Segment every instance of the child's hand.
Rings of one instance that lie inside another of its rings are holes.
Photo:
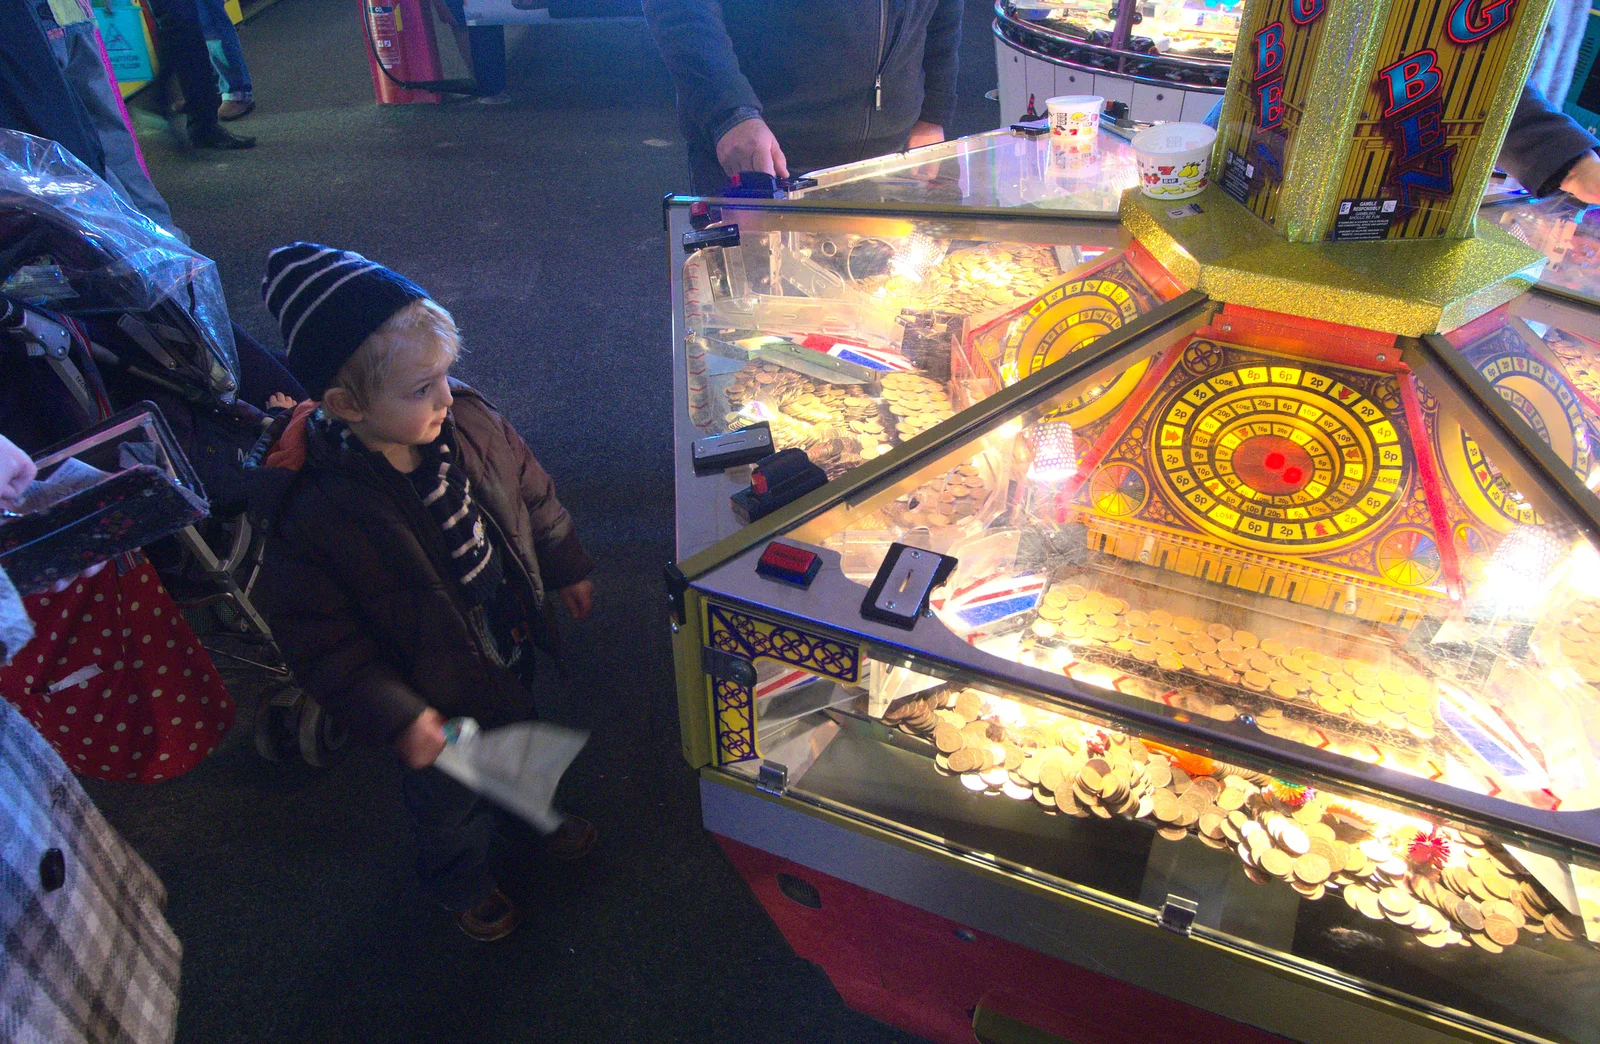
[[[593,586],[590,581],[584,580],[562,588],[558,592],[567,610],[575,620],[584,620],[591,614],[593,603]]]
[[[394,739],[394,746],[405,765],[415,771],[432,765],[447,744],[443,728],[445,718],[432,707],[428,707]]]
[[[268,398],[266,405],[267,409],[276,408],[293,409],[296,405],[295,400],[286,394],[280,392],[274,393]]]
[[[0,506],[9,509],[19,503],[24,493],[36,475],[36,468],[30,456],[5,437],[0,435]]]

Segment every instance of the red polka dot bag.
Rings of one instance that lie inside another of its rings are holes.
[[[16,705],[77,773],[107,780],[153,782],[184,774],[213,750],[234,722],[234,708],[210,658],[148,562],[141,562],[122,574],[114,562],[96,576],[78,580],[64,593],[43,592],[23,598],[35,628],[35,636],[0,673],[0,694]]]

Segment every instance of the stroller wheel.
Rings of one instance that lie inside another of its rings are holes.
[[[277,763],[293,756],[298,746],[298,719],[300,706],[306,701],[300,690],[286,683],[264,695],[255,718],[253,734],[253,742],[258,755],[268,762]]]
[[[298,745],[301,756],[309,764],[316,767],[330,767],[343,757],[349,740],[348,731],[341,725],[317,702],[307,697],[300,708],[298,731]]]

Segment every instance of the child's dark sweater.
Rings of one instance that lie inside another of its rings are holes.
[[[267,466],[295,471],[268,515],[266,561],[258,591],[270,624],[301,686],[359,735],[374,742],[387,742],[430,704],[446,716],[473,716],[488,728],[529,714],[527,688],[491,646],[476,605],[450,563],[439,529],[407,476],[376,461],[358,442],[333,437],[302,408],[291,417]],[[593,569],[547,474],[509,423],[472,389],[452,381],[451,433],[456,463],[471,481],[472,498],[504,559],[499,565],[518,602],[528,608],[533,640],[553,653],[556,636],[547,593],[580,581]]]

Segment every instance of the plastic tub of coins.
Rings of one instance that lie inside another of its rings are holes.
[[[1148,196],[1160,199],[1182,199],[1198,194],[1209,185],[1209,162],[1211,149],[1216,137],[1216,130],[1202,124],[1170,123],[1157,125],[1139,133],[1132,140],[1140,171],[1142,191]]]
[[[1092,95],[1051,97],[1046,100],[1049,119],[1052,150],[1057,146],[1075,151],[1091,151],[1097,142],[1101,111],[1104,106],[1104,98]]]

